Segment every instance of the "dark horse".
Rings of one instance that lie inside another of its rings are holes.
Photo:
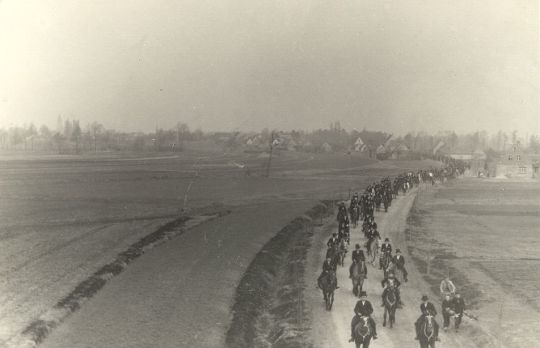
[[[391,256],[390,252],[384,252],[384,253],[380,258],[380,267],[383,271],[385,276],[392,260],[392,256]]]
[[[328,248],[326,254],[326,258],[330,258],[332,265],[334,269],[335,270],[340,261],[340,254],[339,245],[332,245],[334,246]]]
[[[352,272],[352,277],[353,293],[355,296],[359,296],[362,290],[364,281],[367,273],[367,267],[366,269],[365,261],[359,261],[361,262],[356,262],[352,264],[351,268]]]
[[[331,271],[323,275],[319,282],[319,286],[323,292],[323,295],[327,311],[331,310],[333,304],[334,298],[334,292],[336,288],[337,284],[337,280],[335,272]]]
[[[391,329],[395,321],[395,315],[398,302],[397,299],[397,289],[391,285],[386,291],[384,298],[384,317],[383,326],[386,326],[387,318],[387,313],[389,318],[389,325]]]
[[[356,348],[368,348],[371,340],[372,336],[371,328],[369,322],[369,317],[365,317],[363,316],[354,329],[354,341],[356,345]]]
[[[338,246],[338,263],[340,266],[344,266],[344,262],[347,251],[348,253],[347,247],[345,243],[345,239],[341,239],[341,240]]]
[[[352,223],[355,228],[358,226],[358,222],[360,217],[360,207],[356,204],[350,207],[350,214]]]
[[[438,341],[438,324],[432,315],[426,315],[422,317],[420,322],[417,328],[417,335],[421,348],[435,348],[435,342]]]

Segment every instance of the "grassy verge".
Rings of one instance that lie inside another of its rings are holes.
[[[235,302],[233,306],[233,320],[227,333],[226,342],[227,347],[235,348],[250,347],[305,347],[308,340],[309,320],[305,310],[303,295],[305,285],[303,281],[305,262],[313,233],[313,225],[318,223],[323,216],[331,209],[332,202],[323,202],[292,221],[275,235],[258,253],[247,269],[236,290]]]

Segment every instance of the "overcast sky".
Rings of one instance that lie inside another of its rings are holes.
[[[325,127],[337,119],[347,128],[388,130],[392,132],[453,130],[464,132],[486,129],[491,132],[501,129],[540,134],[539,13],[537,0],[312,0],[143,0],[87,0],[0,0],[0,127],[31,122],[55,126],[57,117],[79,119],[83,125],[95,119],[110,128],[147,131],[159,127],[168,128],[180,121],[205,130],[257,130],[264,127],[286,129],[311,129]]]

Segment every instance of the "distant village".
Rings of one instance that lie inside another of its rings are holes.
[[[204,132],[200,130],[191,131],[188,125],[181,123],[170,129],[157,129],[153,132],[124,132],[108,129],[96,122],[86,125],[83,130],[77,120],[63,120],[59,117],[56,128],[52,130],[45,125],[36,128],[33,124],[0,129],[0,150],[39,153],[78,154],[119,151],[144,152],[180,152],[185,150],[228,151],[242,151],[247,153],[290,152],[360,154],[377,160],[407,160],[447,156],[467,162],[470,166],[466,175],[484,177],[501,177],[538,178],[540,163],[540,135],[521,135],[515,131],[509,134],[502,131],[492,135],[482,131],[468,134],[457,134],[451,131],[429,134],[422,132],[397,136],[389,133],[364,129],[360,131],[354,129],[349,131],[342,128],[339,121],[334,122],[326,129],[320,129],[308,132],[300,130],[284,131],[264,129],[259,132]]]

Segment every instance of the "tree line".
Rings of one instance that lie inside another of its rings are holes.
[[[514,131],[509,133],[502,131],[492,134],[483,131],[461,134],[450,131],[431,134],[424,132],[410,132],[401,136],[394,136],[388,132],[368,130],[346,130],[337,122],[330,124],[329,128],[310,131],[297,130],[283,131],[264,129],[259,132],[204,132],[199,129],[192,131],[187,124],[180,122],[170,129],[157,129],[153,132],[123,132],[106,128],[96,121],[81,127],[80,120],[63,120],[59,116],[55,130],[43,124],[38,128],[33,123],[0,129],[0,149],[4,150],[53,152],[68,154],[77,154],[90,152],[111,151],[182,151],[186,142],[210,140],[230,149],[245,147],[250,140],[256,139],[261,149],[269,147],[274,140],[282,138],[294,143],[297,150],[316,151],[324,144],[329,144],[334,152],[355,150],[359,138],[371,156],[379,148],[388,144],[405,146],[409,151],[420,154],[432,154],[439,149],[446,153],[469,153],[480,150],[489,153],[502,153],[507,145],[519,143],[530,153],[540,153],[540,135],[523,136]]]

